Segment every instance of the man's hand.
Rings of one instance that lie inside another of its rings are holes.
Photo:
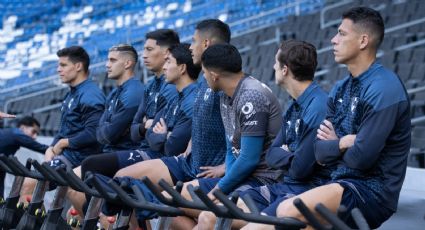
[[[222,165],[214,166],[204,166],[200,167],[201,170],[205,170],[204,171],[198,174],[197,177],[198,178],[204,177],[205,178],[217,178],[222,177],[225,173],[225,164],[220,164]]]
[[[44,157],[44,161],[46,161],[47,162],[52,160],[55,156],[55,155],[53,151],[53,147],[49,147],[46,151]]]
[[[352,135],[347,135],[342,137],[339,142],[339,147],[341,152],[347,151],[346,150],[354,145],[356,137],[356,135],[354,135],[350,134]]]
[[[153,121],[153,119],[147,119],[144,124],[145,129],[147,130],[147,129],[151,128]]]
[[[219,190],[219,188],[217,184],[208,194],[208,198],[212,201],[217,204],[218,202],[219,204],[219,200],[213,195],[213,193],[215,190]]]
[[[337,140],[338,138],[338,137],[335,132],[335,131],[331,122],[327,120],[324,120],[317,131],[317,138],[321,140]]]
[[[185,151],[178,156],[187,157],[188,157],[191,152],[192,144],[192,139],[190,139],[188,143],[187,147]]]
[[[16,115],[15,115],[4,113],[0,111],[0,119],[7,118],[16,118]]]
[[[52,149],[54,154],[57,155],[61,154],[64,148],[68,147],[69,145],[68,139],[61,139],[55,144],[56,145],[52,147],[54,148]]]
[[[160,118],[160,119],[155,125],[153,129],[153,132],[157,134],[167,134],[167,126],[163,118]]]

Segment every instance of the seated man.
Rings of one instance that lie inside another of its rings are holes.
[[[185,184],[199,185],[204,192],[209,192],[209,197],[215,200],[212,194],[214,190],[219,189],[227,194],[233,191],[243,191],[247,189],[277,182],[281,175],[281,171],[273,169],[266,165],[265,153],[278,133],[282,123],[280,103],[268,87],[251,76],[245,76],[242,70],[242,62],[240,54],[234,46],[226,44],[217,44],[206,49],[201,58],[203,71],[209,86],[215,91],[224,91],[221,100],[221,115],[225,129],[227,144],[227,152],[225,162],[225,176],[221,178],[203,178]],[[196,224],[194,219],[183,217],[175,217],[172,225],[180,229],[190,229]],[[187,214],[195,218],[199,215],[199,210],[186,210]],[[190,197],[185,186],[181,194],[190,200]]]
[[[15,128],[0,129],[0,153],[8,156],[14,154],[18,151],[20,147],[24,147],[40,153],[44,154],[48,147],[48,146],[35,141],[39,132],[40,128],[40,124],[35,118],[27,116],[19,119]],[[6,175],[4,171],[0,169],[0,196],[4,197],[3,196],[4,190],[4,181]]]
[[[51,166],[56,166],[64,164],[72,168],[79,166],[84,159],[90,155],[100,153],[100,146],[97,142],[96,137],[96,130],[104,109],[105,98],[102,92],[93,81],[88,80],[89,56],[83,48],[78,46],[71,47],[62,49],[57,52],[59,58],[57,70],[62,81],[70,86],[70,92],[66,95],[61,108],[62,113],[59,130],[54,139],[51,145],[45,152],[45,161],[51,161]],[[22,195],[31,195],[36,182],[34,179],[26,178],[21,193],[21,201],[25,200]]]
[[[153,120],[158,113],[165,108],[166,105],[177,97],[177,93],[175,85],[167,83],[164,74],[163,67],[168,54],[168,49],[172,46],[179,44],[179,37],[175,31],[167,29],[160,29],[146,34],[146,41],[144,45],[143,59],[147,68],[155,74],[154,78],[148,83],[144,91],[144,96],[132,121],[130,132],[131,141],[140,143],[139,148],[133,146],[131,150],[119,151],[114,151],[110,153],[89,157],[82,164],[81,170],[82,178],[84,178],[86,172],[89,171],[102,174],[111,177],[120,169],[129,165],[136,163],[135,161],[146,160],[148,156],[143,153],[149,146],[145,138],[146,130],[152,127]],[[132,154],[134,160],[130,160],[122,166],[115,163],[121,158],[123,163],[127,161],[123,159],[129,159]]]
[[[376,62],[376,54],[384,35],[384,25],[381,15],[375,10],[365,7],[357,7],[349,10],[343,14],[343,19],[337,33],[332,40],[336,62],[347,65],[350,75],[338,82],[332,90],[328,102],[328,113],[327,118],[319,128],[317,134],[318,139],[315,144],[315,153],[317,161],[323,165],[337,164],[337,168],[331,174],[332,180],[326,185],[315,188],[281,203],[277,210],[277,217],[294,217],[305,220],[293,205],[293,199],[297,197],[304,201],[311,211],[318,203],[322,203],[334,213],[340,205],[344,205],[348,210],[342,218],[351,228],[357,228],[349,212],[354,208],[359,208],[371,228],[376,229],[396,211],[399,195],[406,172],[407,158],[410,146],[410,129],[409,100],[405,89],[397,75]]]
[[[195,82],[200,72],[200,67],[193,64],[190,50],[188,44],[181,44],[170,47],[168,56],[164,66],[164,71],[167,82],[176,85],[176,88],[179,93],[178,97],[169,103],[162,111],[158,113],[153,122],[153,127],[147,131],[146,138],[149,144],[149,147],[143,154],[153,159],[165,156],[171,156],[183,152],[186,148],[191,137],[192,113],[197,86]],[[122,158],[118,157],[118,164],[122,165],[130,159]],[[133,155],[130,160],[138,157]],[[124,163],[119,162],[124,160]]]
[[[159,29],[146,34],[143,55],[143,61],[147,69],[154,73],[153,79],[148,82],[143,92],[139,92],[140,95],[144,95],[134,116],[130,129],[130,137],[133,143],[139,143],[139,147],[132,145],[128,150],[114,151],[89,157],[82,162],[81,167],[74,170],[77,175],[81,175],[81,178],[85,178],[85,174],[89,171],[113,177],[119,169],[135,163],[144,159],[141,157],[149,157],[144,152],[149,146],[145,138],[146,130],[151,128],[153,120],[158,113],[172,100],[178,95],[175,86],[166,82],[163,72],[163,66],[168,53],[168,48],[172,46],[180,43],[178,35],[175,31],[168,29]],[[68,192],[68,197],[76,210],[82,215],[83,212],[82,207],[86,200],[84,194],[70,189]],[[122,160],[123,165],[117,165],[119,155],[128,160]]]
[[[284,181],[277,184],[267,185],[246,190],[239,195],[243,196],[249,194],[253,199],[259,210],[266,215],[275,216],[277,205],[283,200],[306,191],[317,186],[321,185],[329,179],[328,171],[316,163],[313,145],[319,125],[325,119],[327,95],[313,80],[317,62],[317,54],[314,46],[305,42],[291,40],[282,42],[276,54],[274,67],[276,84],[285,89],[292,98],[284,115],[282,127],[278,135],[266,155],[266,163],[273,168],[284,170]],[[215,215],[210,212],[201,212],[199,219],[198,229],[213,229],[215,222]],[[248,223],[241,220],[233,220],[232,227],[239,229]],[[240,198],[237,205],[244,210],[248,209]]]
[[[108,60],[106,64],[107,70],[107,77],[116,81],[117,87],[110,92],[106,100],[105,110],[99,122],[99,126],[96,132],[96,136],[99,143],[103,144],[103,153],[136,148],[138,142],[133,142],[130,137],[130,126],[134,116],[136,113],[139,105],[143,99],[143,95],[144,87],[139,79],[134,76],[134,69],[138,60],[138,55],[133,46],[125,44],[110,47],[108,55]]]

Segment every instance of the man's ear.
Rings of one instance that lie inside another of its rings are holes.
[[[362,50],[366,48],[369,44],[370,40],[370,36],[367,34],[361,34],[360,37],[360,49]]]
[[[82,62],[78,62],[76,63],[75,64],[75,65],[77,72],[83,71],[83,63]]]
[[[134,61],[127,59],[126,60],[124,64],[124,68],[127,69],[131,68],[131,66],[132,66]]]
[[[178,65],[178,66],[180,73],[181,76],[185,74],[186,72],[187,74],[187,65],[185,64],[182,64]]]
[[[211,40],[209,39],[204,39],[203,42],[203,46],[204,50],[208,48],[208,47],[212,45]]]
[[[214,71],[216,70],[211,70],[210,73],[213,81],[215,82],[219,80],[219,76],[218,72]]]

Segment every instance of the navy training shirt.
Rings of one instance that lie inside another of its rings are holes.
[[[139,79],[132,77],[112,90],[106,99],[105,110],[99,122],[99,126],[96,133],[97,141],[104,145],[103,152],[111,152],[137,148],[139,144],[137,142],[133,142],[130,137],[130,128],[133,118],[136,113],[140,103],[142,102],[144,95],[144,87]]]
[[[69,138],[69,146],[63,150],[63,154],[77,155],[79,157],[99,153],[100,149],[100,146],[96,139],[96,130],[104,109],[105,97],[102,92],[92,80],[86,80],[76,86],[71,88],[70,92],[67,93],[61,107],[61,117],[59,130],[52,143],[52,147],[62,138]]]
[[[193,104],[195,99],[196,83],[191,83],[182,90],[175,99],[168,103],[164,109],[156,115],[151,128],[147,130],[146,139],[149,144],[148,152],[157,156],[157,158],[165,156],[173,156],[184,152],[191,137],[192,117]],[[166,124],[168,130],[166,134],[158,134],[153,132],[153,128],[158,121],[163,118]]]
[[[48,146],[40,143],[34,140],[34,139],[22,132],[22,130],[18,128],[9,128],[7,129],[0,129],[0,153],[8,156],[16,153],[20,147],[24,147],[40,153],[44,154],[48,147]]]
[[[145,139],[145,135],[140,134],[141,129],[145,131],[143,118],[150,119],[154,119],[157,113],[164,109],[166,105],[176,97],[178,93],[176,89],[175,85],[166,83],[164,75],[159,76],[161,77],[155,77],[148,82],[145,88],[144,93],[144,97],[140,104],[136,113],[133,119],[131,127],[131,139],[135,142],[141,142],[139,146],[140,148],[145,149],[149,147],[148,143]]]
[[[317,141],[315,154],[318,161],[325,164],[331,164],[338,163],[338,168],[331,174],[334,180],[347,178],[357,179],[372,191],[375,199],[383,205],[395,211],[397,207],[399,195],[406,172],[407,158],[410,147],[410,105],[405,88],[396,74],[376,62],[366,71],[354,79],[350,74],[343,80],[337,83],[331,92],[328,102],[328,113],[327,117],[332,123],[339,138],[349,134],[356,134],[355,144],[341,156],[339,148],[339,140],[333,141]]]
[[[321,89],[317,83],[312,82],[296,100],[292,99],[289,103],[288,109],[283,116],[283,123],[280,131],[266,155],[266,160],[268,165],[276,169],[282,169],[285,173],[285,181],[291,180],[308,181],[317,177],[329,177],[329,171],[324,169],[316,163],[316,159],[314,153],[314,142],[316,138],[317,130],[326,116],[327,109],[326,104],[328,97],[327,93]],[[289,152],[282,148],[283,144],[288,146]]]

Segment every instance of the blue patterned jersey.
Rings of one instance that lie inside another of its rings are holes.
[[[178,93],[178,96],[168,103],[164,109],[157,114],[152,124],[152,128],[147,131],[146,139],[149,144],[149,148],[148,151],[152,154],[156,155],[157,158],[165,156],[172,156],[177,155],[185,151],[186,148],[191,136],[192,118],[192,113],[196,89],[196,83],[192,83],[184,88],[181,92]],[[159,122],[161,117],[164,121],[168,129],[168,133],[162,134],[153,133],[153,128],[157,122]]]
[[[144,129],[144,119],[154,119],[157,113],[162,110],[165,106],[177,96],[177,91],[175,85],[166,83],[164,75],[156,77],[149,81],[145,88],[144,95],[144,99],[140,104],[132,123],[131,128],[131,139],[135,142],[140,142],[140,146],[143,150],[149,147],[144,135],[145,134],[141,134],[139,130]]]
[[[223,163],[226,151],[225,133],[220,113],[220,96],[222,93],[212,91],[209,87],[204,76],[200,76],[198,79],[198,87],[195,101],[193,109],[192,128],[192,145],[191,154],[186,159],[189,167],[184,167],[183,170],[189,175],[191,175],[195,179],[197,174],[201,172],[200,167],[203,166],[215,166]]]

